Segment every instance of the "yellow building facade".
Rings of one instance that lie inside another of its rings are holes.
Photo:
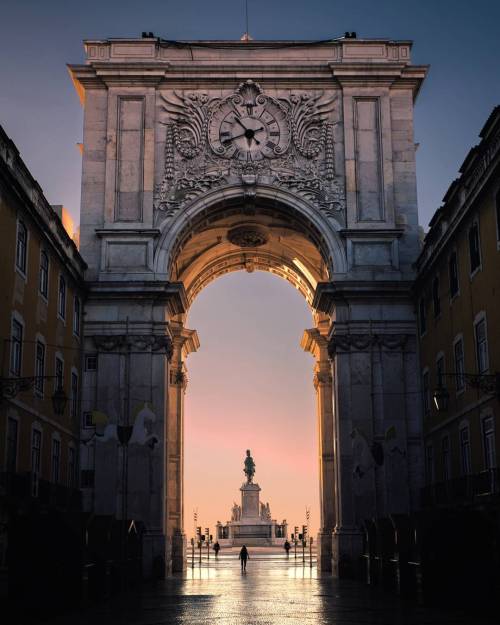
[[[448,504],[466,501],[475,503],[477,499],[498,492],[497,464],[500,457],[500,268],[500,107],[495,107],[480,134],[481,142],[469,152],[460,170],[460,177],[453,182],[445,196],[443,205],[434,215],[417,264],[418,274],[415,289],[419,325],[425,447],[425,470],[428,504]]]
[[[66,509],[71,492],[78,488],[78,462],[81,364],[82,360],[81,345],[84,294],[83,283],[84,262],[74,242],[64,228],[62,207],[51,207],[23,162],[14,144],[0,126],[0,231],[3,235],[0,250],[0,335],[1,339],[0,468],[2,473],[0,496],[2,521],[6,523],[13,501],[37,502]],[[5,565],[5,532],[0,540],[0,562]]]

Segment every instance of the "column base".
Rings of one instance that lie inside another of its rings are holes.
[[[176,573],[185,571],[187,566],[186,549],[186,536],[182,533],[177,533],[171,539],[171,564],[170,569],[172,573]]]
[[[333,576],[338,578],[359,579],[361,576],[361,559],[363,552],[363,532],[357,528],[351,527],[338,527],[334,529],[332,537],[332,548],[331,569]]]
[[[317,537],[317,567],[320,572],[332,572],[332,533],[327,531],[319,531]]]
[[[166,565],[165,540],[165,536],[160,530],[146,530],[143,536],[142,549],[142,573],[144,579],[163,579],[165,576]]]

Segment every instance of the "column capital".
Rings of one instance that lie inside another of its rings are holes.
[[[199,337],[196,330],[191,330],[186,328],[179,322],[170,322],[169,327],[171,332],[174,349],[178,351],[179,358],[186,358],[189,354],[197,351],[200,345]]]
[[[328,347],[328,340],[326,335],[322,334],[318,328],[313,328],[311,329],[306,329],[302,336],[300,344],[303,350],[310,353],[318,360],[322,359],[322,356],[325,354]]]

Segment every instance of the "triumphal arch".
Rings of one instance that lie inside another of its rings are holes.
[[[86,505],[96,513],[136,519],[144,525],[144,565],[147,574],[164,559],[169,570],[181,570],[184,564],[183,505],[183,399],[186,387],[186,357],[199,346],[197,332],[185,326],[189,306],[206,284],[227,272],[263,270],[283,277],[301,292],[313,311],[314,327],[305,329],[301,346],[313,355],[318,414],[321,522],[318,540],[320,567],[340,575],[352,572],[362,550],[363,520],[416,509],[422,462],[415,316],[410,290],[419,245],[412,108],[427,69],[410,63],[411,42],[342,38],[326,42],[265,41],[209,41],[171,42],[149,37],[142,38],[85,41],[85,63],[68,68],[84,107],[81,250],[88,264],[84,343],[86,360],[82,400],[84,426],[81,457]]]

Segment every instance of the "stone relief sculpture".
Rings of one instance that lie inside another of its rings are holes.
[[[287,97],[275,97],[264,93],[259,84],[248,79],[229,95],[221,97],[199,92],[172,91],[167,94],[160,93],[161,103],[160,123],[165,126],[164,171],[162,180],[155,190],[155,207],[158,219],[171,216],[197,196],[214,188],[233,184],[254,185],[258,183],[283,187],[303,197],[321,210],[332,216],[343,210],[345,205],[343,179],[335,172],[333,127],[340,122],[334,118],[337,96],[325,96],[323,92],[307,93],[292,93]]]

